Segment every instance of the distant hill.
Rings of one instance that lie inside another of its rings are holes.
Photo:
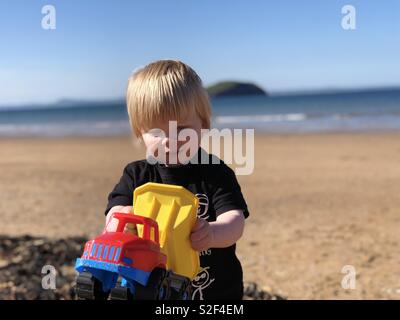
[[[250,83],[245,83],[233,81],[222,81],[210,86],[206,88],[207,91],[211,97],[233,96],[254,95],[262,95],[267,96],[268,94],[261,88],[254,84]]]

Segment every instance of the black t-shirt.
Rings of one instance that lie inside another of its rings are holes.
[[[196,164],[192,163],[176,166],[167,166],[160,164],[151,164],[146,160],[141,160],[130,163],[125,168],[119,182],[108,196],[108,203],[105,214],[114,206],[121,205],[126,206],[133,205],[133,193],[134,189],[148,182],[153,182],[177,185],[183,186],[197,196],[199,200],[197,216],[210,222],[215,220],[218,215],[227,211],[235,209],[242,209],[246,219],[249,215],[248,209],[237,180],[234,171],[221,160],[213,155],[208,154],[200,147],[196,157],[205,156],[209,158],[209,164]],[[193,288],[193,299],[211,300],[216,299],[243,299],[243,276],[241,264],[235,254],[236,244],[226,248],[211,248],[200,253],[200,263],[202,270],[192,282]]]

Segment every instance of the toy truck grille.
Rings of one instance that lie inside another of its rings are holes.
[[[94,242],[91,247],[90,246],[86,252],[85,250],[84,258],[88,259],[105,260],[112,262],[118,262],[119,258],[120,258],[121,248],[118,246],[106,244],[98,243]]]

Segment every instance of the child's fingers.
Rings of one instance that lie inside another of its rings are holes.
[[[197,251],[201,251],[205,250],[209,248],[209,244],[206,238],[204,238],[199,241],[195,241],[191,243],[192,248]]]
[[[126,213],[130,213],[132,209],[132,206],[116,206],[112,208],[111,208],[106,217],[106,230],[110,232],[115,232],[116,229],[118,224],[118,220],[116,219],[110,220],[112,216],[115,212]]]
[[[125,225],[124,229],[124,233],[129,233],[138,235],[137,234],[137,229],[135,224],[129,223]]]
[[[118,224],[118,220],[116,219],[112,219],[107,222],[106,229],[109,232],[115,232],[117,228]]]
[[[131,213],[132,210],[132,206],[125,206],[118,212],[125,213]]]
[[[206,222],[203,220],[198,218],[196,222],[194,228],[193,226],[192,232],[194,232],[198,230],[199,230],[205,226]]]
[[[190,237],[191,241],[193,242],[200,241],[208,236],[208,232],[206,232],[202,230],[198,230],[198,231],[192,233]]]
[[[192,249],[196,251],[200,251],[199,252],[203,251],[203,248],[201,244],[193,243],[192,244]]]

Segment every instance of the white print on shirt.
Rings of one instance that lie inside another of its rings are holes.
[[[199,218],[207,220],[209,217],[209,215],[207,214],[209,206],[209,200],[206,194],[198,193],[194,195],[198,198],[199,202],[199,204],[197,212],[197,215]]]
[[[215,281],[215,279],[210,279],[210,277],[209,272],[206,270],[211,268],[209,267],[205,267],[200,271],[192,281],[192,285],[195,290],[193,292],[192,296],[192,300],[195,300],[197,294],[198,296],[199,294],[199,300],[204,300],[203,295],[203,290],[211,285],[211,283]]]
[[[201,251],[199,255],[202,256],[207,256],[211,255],[211,249],[206,249],[208,250]]]

